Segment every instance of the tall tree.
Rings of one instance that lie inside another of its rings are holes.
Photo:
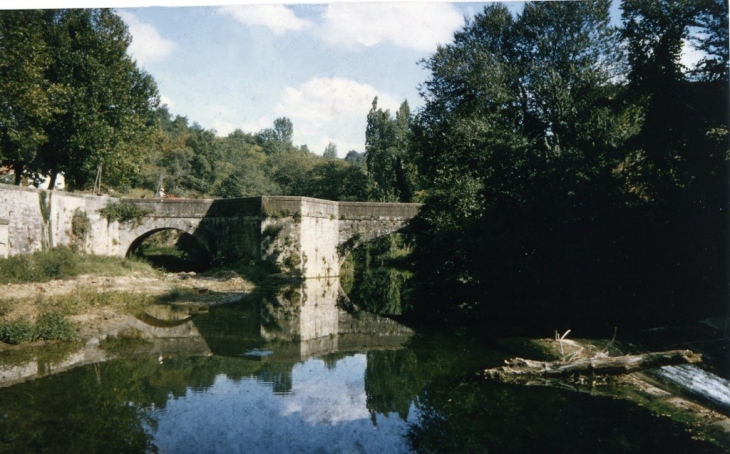
[[[584,2],[536,2],[526,4],[522,13],[514,18],[504,5],[489,5],[455,34],[453,43],[443,46],[423,65],[432,73],[421,89],[426,106],[413,123],[412,147],[418,152],[419,169],[428,194],[421,218],[425,234],[418,243],[430,282],[440,281],[461,297],[455,307],[472,308],[485,305],[488,294],[499,294],[502,301],[522,299],[529,283],[541,282],[545,286],[559,278],[578,280],[566,260],[583,254],[577,245],[590,240],[574,236],[582,230],[593,232],[607,217],[605,211],[621,204],[617,190],[620,184],[613,171],[620,161],[620,145],[637,130],[630,114],[616,99],[622,88],[617,83],[621,61],[616,33],[609,24],[610,0]],[[537,291],[540,299],[565,298],[555,292]]]
[[[48,140],[40,149],[39,158],[45,170],[53,176],[60,172],[64,173],[68,185],[71,189],[86,186],[94,176],[98,166],[103,166],[105,179],[109,184],[118,185],[128,181],[129,176],[138,172],[142,154],[157,130],[154,111],[159,102],[156,85],[151,76],[140,70],[126,52],[132,39],[123,21],[109,9],[92,10],[73,9],[69,10],[50,10],[45,12],[48,44],[52,58],[47,74],[48,82],[69,88],[69,95],[61,99],[53,119],[44,130]]]
[[[633,103],[642,111],[639,134],[625,145],[627,156],[620,169],[626,180],[628,190],[640,196],[635,203],[638,220],[627,239],[634,250],[652,251],[650,254],[636,254],[633,266],[643,271],[643,282],[636,293],[644,300],[656,300],[653,309],[676,314],[679,319],[710,312],[718,313],[728,300],[727,282],[729,241],[727,212],[729,208],[730,115],[728,101],[728,5],[726,1],[707,0],[647,1],[625,0],[621,3],[624,37],[630,65],[628,76],[629,86],[625,102]],[[682,63],[682,53],[691,45],[705,53],[698,65],[687,67]],[[644,295],[641,289],[662,288],[664,293],[657,299],[655,291]]]
[[[286,117],[279,117],[274,122],[274,127],[261,130],[257,135],[259,144],[261,145],[267,155],[270,155],[283,152],[287,152],[296,150],[292,143],[293,135],[293,125],[290,119]]]
[[[333,159],[337,158],[337,145],[332,142],[330,142],[326,147],[323,153],[323,157],[331,159]]]
[[[32,10],[16,10],[0,12],[0,162],[13,168],[17,185],[25,172],[32,173],[41,171],[37,164],[36,156],[41,145],[48,141],[46,127],[58,111],[56,104],[68,92],[60,84],[47,81],[46,74],[52,58],[51,51],[45,39],[47,24],[42,11]]]
[[[368,172],[374,183],[375,199],[382,201],[395,201],[408,202],[412,200],[413,192],[415,167],[411,165],[412,161],[409,151],[409,130],[411,119],[410,110],[407,101],[404,101],[393,119],[389,111],[377,107],[377,97],[373,100],[372,107],[367,118],[365,160]]]
[[[727,3],[713,0],[685,0],[673,2],[626,0],[622,3],[623,32],[628,51],[630,66],[629,78],[631,99],[643,109],[644,119],[641,132],[631,145],[632,152],[625,168],[632,184],[646,199],[662,204],[673,203],[681,193],[685,193],[688,184],[704,194],[692,194],[699,202],[717,198],[717,192],[726,190],[716,184],[722,178],[717,172],[722,170],[727,157],[728,131],[727,103],[728,81]],[[682,50],[693,43],[707,53],[696,68],[685,68],[681,62]],[[700,187],[712,183],[715,187]]]

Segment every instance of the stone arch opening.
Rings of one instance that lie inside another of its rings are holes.
[[[372,313],[383,315],[400,315],[406,311],[411,303],[409,299],[412,289],[413,266],[410,258],[414,247],[414,239],[412,235],[396,232],[382,235],[370,239],[362,239],[349,251],[340,268],[340,284],[343,291],[353,304]]]
[[[172,272],[198,272],[205,271],[211,267],[212,256],[206,244],[194,235],[176,228],[157,228],[144,233],[133,241],[127,251],[126,256],[142,258],[157,268]]]

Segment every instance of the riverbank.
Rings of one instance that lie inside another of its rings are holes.
[[[146,273],[135,271],[123,276],[108,276],[88,274],[42,282],[3,285],[0,301],[0,323],[34,323],[44,314],[51,313],[60,315],[71,323],[79,340],[83,341],[88,338],[118,332],[130,314],[137,313],[152,305],[167,304],[209,306],[237,301],[252,291],[255,286],[232,270],[203,275],[192,273]],[[25,347],[42,345],[43,341],[12,343],[0,341],[0,351],[21,349]]]

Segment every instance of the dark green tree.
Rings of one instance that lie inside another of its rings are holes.
[[[23,175],[36,173],[42,171],[37,162],[37,154],[40,146],[48,141],[46,129],[58,109],[57,105],[69,92],[60,84],[50,82],[45,76],[52,59],[51,50],[46,40],[47,26],[43,11],[33,10],[0,11],[0,163],[11,166],[15,173],[15,182],[19,185]]]
[[[345,157],[344,160],[352,165],[361,166],[363,165],[365,161],[364,157],[364,153],[357,152],[356,150],[350,150]]]
[[[130,176],[139,172],[143,154],[158,128],[154,112],[159,101],[155,82],[149,75],[139,69],[127,53],[131,38],[123,21],[109,9],[91,10],[45,10],[46,38],[52,59],[45,77],[49,83],[66,87],[70,93],[58,100],[52,121],[46,125],[45,134],[48,138],[38,153],[39,163],[54,181],[55,175],[63,171],[69,189],[84,187],[92,182],[98,166],[102,166],[106,183],[115,186],[128,182]]]
[[[454,36],[454,43],[443,46],[423,65],[432,73],[421,89],[426,104],[412,125],[411,147],[418,153],[419,172],[426,188],[427,204],[421,215],[423,233],[418,243],[427,282],[440,282],[441,290],[455,295],[453,307],[465,312],[499,310],[491,299],[505,302],[528,301],[537,306],[566,302],[566,295],[553,290],[583,280],[587,268],[574,266],[585,258],[582,246],[596,238],[580,238],[581,230],[597,234],[612,207],[621,206],[620,182],[613,172],[621,160],[620,147],[637,129],[630,110],[618,101],[621,61],[616,31],[609,26],[609,0],[588,2],[529,2],[520,15],[513,17],[503,5],[489,5]]]
[[[374,196],[376,200],[389,202],[394,201],[409,202],[413,198],[415,166],[412,165],[412,160],[409,153],[409,129],[411,118],[410,110],[407,101],[402,104],[393,119],[388,109],[384,111],[377,107],[377,97],[373,100],[372,107],[367,118],[365,162],[367,166],[368,172],[374,183]]]

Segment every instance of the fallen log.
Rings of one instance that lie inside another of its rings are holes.
[[[499,367],[485,370],[484,374],[487,379],[500,382],[511,381],[515,379],[540,377],[547,378],[565,378],[579,374],[602,375],[620,375],[657,367],[690,363],[696,363],[701,361],[701,355],[688,350],[672,350],[664,352],[654,352],[636,355],[628,355],[613,357],[604,357],[584,358],[569,362],[561,361],[538,361],[519,358],[515,358],[505,361],[506,365]]]

